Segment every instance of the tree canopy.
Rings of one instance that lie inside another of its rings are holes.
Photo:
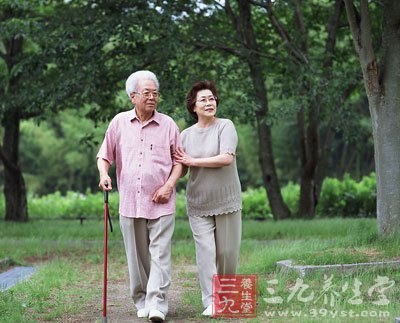
[[[13,207],[6,210],[10,218],[26,219],[25,186],[21,169],[19,138],[21,120],[34,118],[35,123],[46,124],[48,136],[65,141],[59,152],[65,151],[64,163],[69,166],[71,178],[82,178],[76,189],[84,190],[80,185],[94,185],[93,173],[85,158],[78,157],[85,152],[81,145],[75,152],[67,152],[67,147],[74,151],[74,145],[68,142],[68,137],[87,142],[99,136],[98,131],[91,131],[89,123],[81,122],[87,134],[77,138],[67,124],[73,120],[91,118],[94,126],[108,120],[118,112],[131,108],[123,89],[126,78],[135,70],[150,69],[160,78],[162,96],[159,110],[173,116],[183,127],[193,122],[184,109],[184,97],[191,84],[200,79],[213,79],[217,84],[221,101],[218,114],[235,121],[244,143],[238,156],[244,187],[262,185],[266,188],[275,219],[290,217],[280,195],[280,183],[297,182],[301,183],[300,214],[305,217],[313,217],[323,179],[328,175],[342,176],[346,171],[360,177],[373,169],[371,131],[357,58],[352,47],[352,23],[348,24],[343,1],[315,1],[312,6],[300,1],[243,0],[233,1],[92,1],[1,1],[0,78],[0,100],[3,142],[0,153],[4,168],[4,186],[6,199]],[[378,50],[385,30],[380,27],[389,1],[382,6],[372,1],[367,7],[376,19],[371,19],[370,43]],[[27,168],[36,162],[35,152],[45,153],[41,137],[34,143],[28,138],[22,141],[22,166]],[[53,188],[75,189],[66,178],[58,179],[55,170],[53,180],[64,183]],[[30,123],[23,125],[24,133],[35,133]],[[95,149],[93,140],[86,153],[92,154]],[[359,17],[366,17],[354,11],[355,26]],[[74,167],[77,160],[82,166],[81,171]],[[347,14],[352,5],[346,0]],[[62,109],[70,112],[56,116]],[[383,143],[374,142],[375,148]]]

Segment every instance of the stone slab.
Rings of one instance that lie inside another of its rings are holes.
[[[329,272],[333,271],[352,272],[362,268],[388,268],[386,267],[395,268],[400,268],[400,260],[389,261],[379,262],[359,263],[349,264],[321,265],[293,265],[291,260],[283,260],[277,262],[278,267],[284,270],[289,271],[291,270],[296,272],[302,277],[314,272],[319,271]]]
[[[5,272],[0,274],[0,291],[5,291],[19,283],[27,279],[34,274],[37,269],[36,267],[15,267]]]

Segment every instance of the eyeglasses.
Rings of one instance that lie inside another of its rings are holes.
[[[136,93],[142,96],[143,98],[148,99],[152,96],[154,97],[152,98],[158,99],[160,97],[160,93],[156,91],[142,91],[144,92],[139,93],[141,92],[134,92],[132,93]]]
[[[208,104],[206,103],[209,102],[212,104],[215,104],[217,100],[217,97],[215,96],[211,96],[207,98],[200,98],[202,99],[195,101],[198,102],[200,106],[204,106]]]

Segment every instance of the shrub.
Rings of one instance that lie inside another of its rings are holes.
[[[370,176],[364,176],[360,182],[356,182],[347,175],[341,180],[330,178],[326,178],[323,184],[317,211],[318,216],[339,217],[375,217],[376,211],[376,177],[373,172]],[[59,192],[40,197],[28,194],[28,209],[31,218],[61,218],[72,219],[82,217],[103,219],[104,201],[102,192],[92,193],[88,190],[86,194],[69,192],[64,196]],[[250,189],[242,193],[243,207],[243,218],[248,219],[255,219],[260,220],[272,218],[272,214],[264,188]],[[299,185],[291,182],[282,189],[282,196],[292,213],[293,217],[297,215],[300,189]],[[176,217],[181,218],[186,218],[186,203],[185,190],[177,192],[176,207]],[[110,213],[113,218],[118,217],[118,192],[110,192],[109,197],[109,205]],[[5,211],[4,195],[0,197],[0,214],[4,215]]]
[[[345,175],[342,181],[330,178],[325,179],[323,184],[319,203],[317,207],[317,213],[322,216],[335,216],[352,217],[356,216],[361,217],[375,217],[376,213],[376,177],[373,172],[369,177],[363,177],[361,181],[357,183],[349,175]]]
[[[40,197],[36,197],[33,195],[28,195],[28,204],[30,217],[35,218],[57,218],[72,219],[81,217],[96,218],[101,219],[104,215],[104,197],[102,192],[92,194],[88,192],[85,194],[68,191],[65,196],[62,196],[60,192],[58,192]],[[113,217],[118,216],[118,194],[115,192],[111,192],[108,199],[110,215]]]
[[[266,193],[264,188],[253,189],[249,188],[248,190],[242,193],[242,202],[243,206],[242,213],[245,219],[255,219],[259,220],[263,219],[272,218],[272,214],[267,198]]]
[[[284,201],[287,205],[293,215],[297,214],[298,212],[298,205],[300,197],[300,186],[291,182],[289,182],[286,186],[282,188],[282,196]]]
[[[176,216],[179,218],[185,218],[187,217],[186,206],[186,197],[185,192],[186,191],[182,190],[176,194]]]

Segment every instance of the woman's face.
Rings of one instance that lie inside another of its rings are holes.
[[[196,103],[194,107],[194,111],[197,115],[199,119],[206,118],[211,118],[215,116],[217,109],[217,102],[215,97],[211,91],[207,89],[197,92],[196,100]]]

